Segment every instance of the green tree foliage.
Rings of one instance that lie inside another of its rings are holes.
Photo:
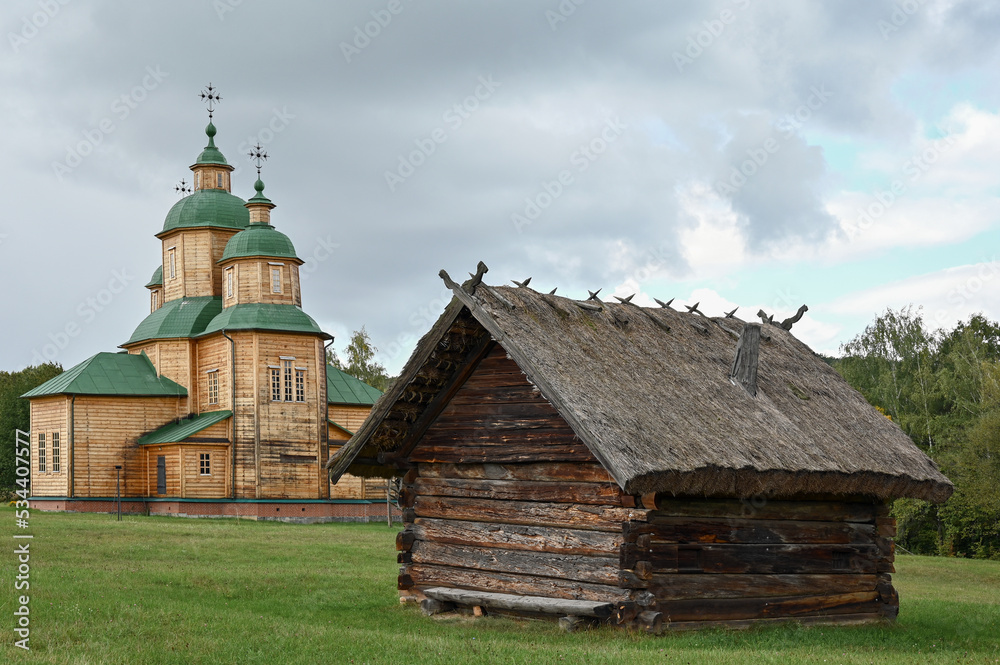
[[[928,332],[919,311],[908,308],[898,311],[887,310],[855,338],[841,347],[842,356],[833,366],[874,405],[882,409],[930,456],[957,486],[951,499],[942,507],[911,499],[897,500],[892,509],[898,525],[898,542],[913,552],[1000,558],[1000,325],[976,314],[950,331]]]
[[[345,358],[343,362],[332,348],[327,351],[327,361],[334,366],[352,376],[383,392],[388,388],[394,377],[390,377],[382,364],[376,361],[375,356],[378,350],[373,344],[365,328],[352,332],[349,344],[345,351]]]
[[[0,371],[0,489],[10,488],[14,486],[15,476],[14,444],[16,430],[28,431],[30,424],[30,406],[28,401],[20,398],[20,395],[34,388],[62,372],[62,367],[57,364],[47,363],[42,365],[29,367],[18,372]]]

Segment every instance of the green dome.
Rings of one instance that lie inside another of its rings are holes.
[[[273,225],[260,223],[252,223],[245,229],[233,236],[227,243],[220,263],[231,259],[247,257],[269,257],[293,259],[298,260],[291,240],[284,234],[274,229]]]
[[[203,336],[225,330],[261,330],[313,334],[318,335],[326,339],[333,338],[322,330],[315,321],[300,308],[294,305],[285,304],[248,303],[235,305],[225,308],[208,323],[201,334]]]
[[[210,122],[206,129],[206,133],[209,138],[209,142],[197,159],[196,164],[228,165],[226,159],[214,144],[214,137],[217,131],[214,125]]]
[[[249,223],[249,213],[243,200],[221,189],[201,189],[177,202],[167,214],[161,233],[180,228],[201,227],[205,226],[227,228],[240,230],[246,228]]]
[[[149,288],[163,285],[162,272],[162,265],[157,267],[152,276],[150,280],[145,286]]]
[[[150,314],[139,324],[126,345],[152,339],[173,338],[188,338],[201,334],[204,329],[222,310],[222,297],[208,297],[191,297],[172,300],[165,303],[158,309]]]

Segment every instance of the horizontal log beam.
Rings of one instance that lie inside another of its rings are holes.
[[[575,503],[601,505],[620,505],[623,494],[618,485],[611,483],[591,483],[512,480],[433,478],[418,478],[414,486],[417,495],[448,496],[504,500],[536,501],[562,503]]]
[[[604,602],[533,596],[518,595],[502,593],[475,591],[443,587],[434,587],[422,590],[425,595],[436,600],[464,606],[479,606],[489,608],[496,608],[510,611],[549,614],[564,616],[585,616],[603,618],[611,616],[614,606],[612,602]]]
[[[663,601],[659,602],[656,608],[670,621],[717,621],[819,615],[869,613],[878,613],[880,604],[876,591],[830,595],[763,598]]]
[[[407,576],[421,589],[437,586],[449,586],[481,591],[490,591],[523,595],[533,595],[609,602],[621,600],[632,600],[632,591],[610,585],[592,584],[539,576],[510,574],[495,571],[487,572],[458,567],[417,564],[407,565]]]
[[[417,518],[411,526],[401,533],[411,532],[412,539],[455,545],[479,545],[498,548],[540,551],[552,553],[597,556],[618,556],[622,538],[620,534],[606,532],[533,525],[523,525],[424,518]]]
[[[417,540],[410,551],[411,561],[416,564],[442,565],[524,575],[533,575],[600,584],[615,585],[618,580],[617,559],[612,557],[596,557],[482,547],[447,545]]]
[[[800,574],[875,574],[880,557],[875,545],[682,545],[654,544],[649,550],[642,550],[631,544],[624,544],[621,549],[620,564],[623,569],[634,569],[638,561],[648,561],[657,573],[677,573]]]
[[[809,544],[875,544],[876,525],[852,522],[782,520],[765,520],[745,518],[663,517],[653,513],[654,523],[629,523],[626,527],[627,541],[633,541],[645,534],[653,542],[680,543]]]
[[[682,517],[701,517],[746,518],[772,520],[831,521],[873,523],[880,506],[871,503],[835,501],[790,501],[767,499],[754,500],[718,499],[694,500],[678,499],[660,494],[656,499],[657,510],[650,514],[649,521],[655,523],[661,518]]]
[[[530,525],[539,525],[621,533],[623,522],[642,519],[647,511],[639,509],[586,505],[515,501],[503,501],[446,497],[430,497],[418,496],[412,510],[413,517],[419,517]]]
[[[611,476],[602,465],[594,463],[528,463],[526,464],[421,464],[419,468],[421,477],[430,478],[455,478],[501,480],[552,481],[603,482],[615,482]]]
[[[654,574],[648,585],[649,590],[660,600],[711,599],[766,597],[805,595],[840,594],[875,591],[878,584],[878,578],[874,575],[844,574],[782,575],[726,574],[707,575],[703,574]]]

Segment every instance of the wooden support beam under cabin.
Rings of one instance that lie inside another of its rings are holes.
[[[407,567],[408,578],[420,589],[448,585],[472,590],[608,602],[623,600],[640,600],[632,597],[636,592],[617,585],[596,584],[527,574],[514,574],[497,571],[484,571],[459,567],[413,563]]]
[[[478,592],[461,589],[441,587],[423,589],[424,594],[429,598],[465,606],[478,606],[518,612],[527,612],[568,616],[607,618],[611,616],[614,606],[613,602],[600,602],[549,597],[544,597],[485,592]]]

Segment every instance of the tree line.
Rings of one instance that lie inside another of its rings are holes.
[[[889,309],[852,340],[840,346],[841,357],[831,361],[834,368],[873,405],[899,425],[956,486],[953,496],[941,506],[913,499],[895,500],[892,511],[897,521],[897,543],[911,553],[937,554],[1000,559],[1000,324],[977,313],[949,330],[929,331],[919,310],[910,307],[895,311]]]

